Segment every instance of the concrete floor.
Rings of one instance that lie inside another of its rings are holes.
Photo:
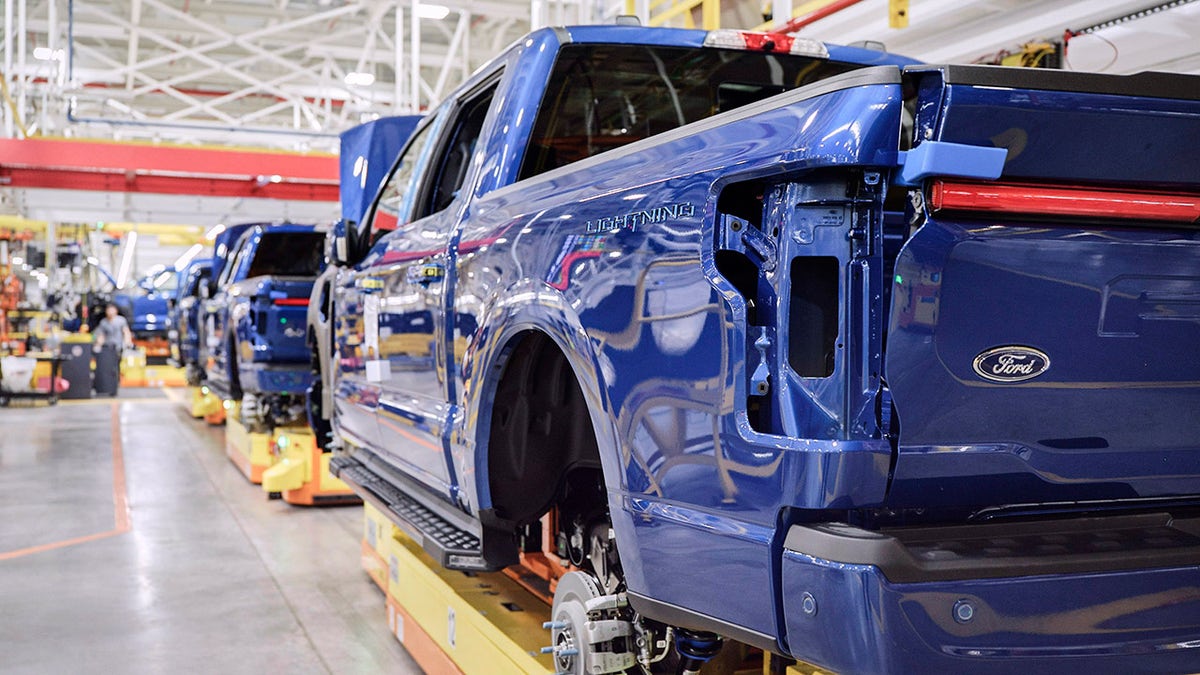
[[[0,408],[0,671],[7,673],[160,673],[164,672],[417,673],[421,672],[388,630],[383,596],[362,569],[359,557],[362,526],[361,507],[304,508],[268,500],[261,488],[251,485],[223,454],[223,430],[192,419],[160,389],[123,390],[120,399],[61,403],[56,406]]]

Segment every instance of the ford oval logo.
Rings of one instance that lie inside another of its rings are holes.
[[[1049,369],[1050,361],[1048,355],[1034,348],[1019,346],[1003,346],[987,350],[977,356],[973,363],[974,371],[981,377],[991,381],[1009,383],[1024,381],[1037,377]]]

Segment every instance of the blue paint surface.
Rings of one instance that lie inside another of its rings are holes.
[[[417,128],[439,134],[463,97],[494,84],[496,92],[462,188],[447,208],[381,236],[360,262],[339,272],[335,319],[335,429],[468,515],[490,508],[487,442],[498,371],[521,334],[539,330],[563,351],[589,403],[628,590],[757,635],[765,646],[848,673],[1152,668],[1183,671],[1200,669],[1196,567],[894,585],[873,565],[849,565],[784,550],[782,540],[792,524],[831,521],[874,527],[959,524],[992,508],[1021,504],[1024,516],[1077,515],[1084,500],[1132,510],[1148,497],[1194,507],[1200,476],[1200,322],[1200,237],[1195,228],[931,216],[897,182],[902,138],[1007,150],[1001,180],[1195,185],[1197,104],[1106,95],[946,85],[926,70],[908,80],[915,123],[905,128],[904,58],[830,46],[830,57],[884,68],[825,81],[518,181],[519,170],[561,41],[701,48],[705,32],[600,26],[536,31],[483,69]],[[1033,348],[1049,356],[1049,369],[1024,383],[991,382],[972,370],[980,355],[1005,346]],[[1065,151],[1119,132],[1121,149],[1142,141],[1150,156],[1129,160],[1097,146],[1081,158]],[[975,599],[976,623],[960,629],[950,613],[961,598]],[[1190,155],[1177,167],[1165,165],[1158,129]],[[816,284],[828,284],[830,301],[814,310],[800,299]],[[756,278],[738,280],[728,260],[736,255],[753,262]],[[938,161],[911,179],[955,175],[954,162]],[[805,592],[818,604],[816,615],[803,611]],[[818,321],[825,333],[795,338]]]

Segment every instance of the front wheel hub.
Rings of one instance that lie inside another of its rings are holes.
[[[549,650],[553,654],[556,672],[577,675],[597,675],[622,672],[636,665],[636,656],[630,646],[630,636],[633,632],[632,622],[619,616],[616,608],[624,604],[615,597],[603,595],[597,582],[590,574],[573,570],[558,580],[551,613],[552,620],[546,624],[551,629],[552,645]]]

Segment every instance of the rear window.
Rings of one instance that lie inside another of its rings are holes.
[[[299,276],[316,277],[319,273],[322,260],[325,240],[325,232],[264,232],[246,278],[261,276]]]
[[[519,178],[523,179],[816,81],[853,70],[862,66],[796,55],[734,50],[594,44],[564,46],[557,59],[534,127]]]

